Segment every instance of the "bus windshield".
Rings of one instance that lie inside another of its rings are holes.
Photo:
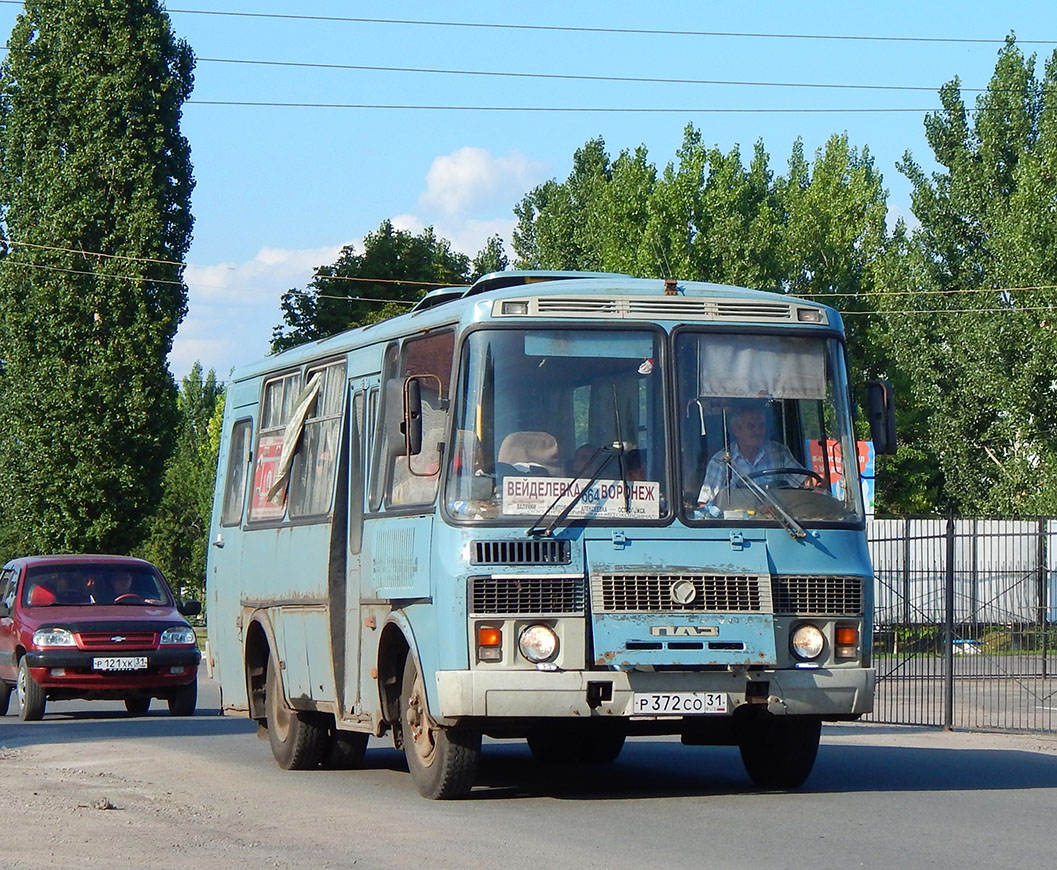
[[[684,515],[691,520],[794,521],[849,522],[862,521],[863,509],[858,474],[858,453],[850,416],[844,356],[838,341],[829,338],[684,330],[675,339],[675,364],[680,423],[680,477]]]
[[[664,394],[661,360],[662,333],[656,330],[579,329],[479,330],[468,335],[460,362],[455,413],[456,431],[449,462],[445,502],[449,516],[459,521],[500,520],[533,526],[537,519],[561,516],[569,522],[600,520],[660,521],[668,515],[665,462]]]

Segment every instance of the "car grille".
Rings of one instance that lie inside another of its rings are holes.
[[[799,615],[861,616],[863,612],[863,593],[864,581],[862,577],[848,576],[797,576],[779,575],[772,579],[772,592],[776,614]]]
[[[594,612],[769,612],[771,603],[769,578],[765,575],[745,575],[645,573],[641,574],[592,574],[592,599]]]
[[[545,577],[482,576],[470,578],[470,610],[471,614],[552,615],[583,614],[585,606],[585,585],[582,577],[549,576]]]
[[[158,641],[158,633],[151,631],[136,631],[126,632],[116,631],[114,632],[83,632],[79,635],[81,647],[87,650],[132,650],[153,649],[157,647]]]

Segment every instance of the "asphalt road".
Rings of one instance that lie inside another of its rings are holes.
[[[797,793],[766,793],[752,788],[734,748],[686,747],[671,739],[632,739],[617,762],[603,767],[543,767],[535,764],[524,743],[486,741],[479,786],[466,801],[431,802],[420,799],[390,741],[373,741],[360,771],[281,771],[247,718],[219,715],[216,688],[203,678],[199,716],[171,718],[161,703],[145,717],[129,718],[121,705],[80,702],[51,703],[44,722],[22,723],[12,714],[0,720],[0,815],[5,821],[0,866],[4,868],[340,868],[350,867],[627,868],[979,868],[1052,866],[1057,860],[1057,736],[984,734],[858,724],[826,727],[814,774]]]

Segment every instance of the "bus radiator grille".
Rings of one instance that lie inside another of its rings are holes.
[[[501,577],[484,576],[470,578],[470,612],[475,615],[494,614],[527,615],[577,615],[585,613],[585,585],[582,577]]]
[[[776,613],[801,616],[812,615],[847,616],[862,616],[864,578],[852,576],[799,576],[779,575],[772,578],[772,594]]]
[[[592,574],[592,599],[594,612],[771,612],[771,591],[768,575],[663,574]]]

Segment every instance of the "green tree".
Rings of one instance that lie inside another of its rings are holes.
[[[449,242],[436,236],[431,227],[419,234],[395,229],[389,220],[384,220],[377,231],[365,236],[363,253],[358,254],[353,245],[345,246],[335,264],[319,267],[307,290],[290,290],[280,298],[284,322],[273,329],[272,350],[279,351],[378,320],[379,310],[385,305],[388,312],[407,310],[398,303],[415,302],[431,285],[462,284],[469,280],[470,260],[464,255],[453,251]]]
[[[181,262],[191,239],[190,195],[193,185],[188,145],[179,128],[181,108],[192,88],[193,54],[185,42],[176,39],[158,0],[65,0],[28,0],[8,40],[8,53],[0,71],[0,213],[6,245],[0,264],[0,353],[4,361],[0,392],[7,419],[0,440],[0,483],[5,491],[4,538],[23,551],[130,551],[161,494],[162,469],[171,449],[176,424],[176,391],[165,362],[187,302]]]
[[[178,404],[180,420],[175,448],[165,468],[163,498],[151,520],[149,532],[140,554],[161,568],[175,589],[192,589],[192,597],[203,599],[208,536],[219,445],[219,418],[223,410],[223,387],[217,381],[213,370],[203,377],[201,365],[196,362],[191,371],[182,381]]]
[[[928,457],[939,471],[938,496],[939,505],[964,511],[1036,512],[1057,510],[1057,351],[1051,312],[1057,301],[1057,238],[1055,162],[1057,97],[1057,51],[1047,64],[1042,82],[1035,77],[1035,56],[1025,57],[1011,35],[999,53],[992,79],[971,113],[963,103],[957,78],[940,90],[942,109],[926,118],[926,137],[941,170],[928,175],[908,152],[900,168],[913,183],[913,210],[921,225],[908,238],[905,263],[889,283],[889,289],[911,295],[893,296],[883,303],[889,310],[886,336],[892,355],[910,379],[910,405],[929,410],[909,445]]]
[[[472,280],[476,280],[484,275],[504,271],[509,265],[502,238],[498,235],[493,235],[487,241],[485,246],[472,261]]]

